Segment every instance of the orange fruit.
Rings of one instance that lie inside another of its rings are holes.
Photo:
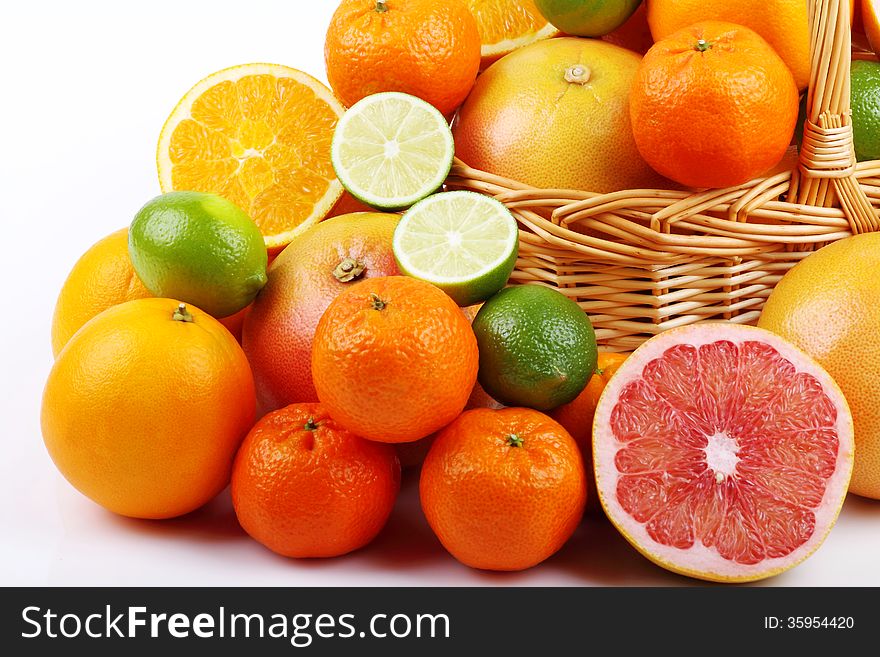
[[[581,451],[588,480],[588,506],[599,508],[598,499],[595,494],[595,479],[593,475],[592,454],[592,433],[595,410],[604,388],[620,366],[627,358],[629,354],[623,353],[599,352],[598,357],[597,369],[582,392],[572,402],[558,407],[549,412],[550,416],[566,429],[573,438]]]
[[[231,488],[233,504],[240,524],[251,537],[275,552],[288,557],[330,557],[345,554],[368,544],[383,528],[393,508],[400,485],[400,466],[393,447],[365,440],[341,428],[320,404],[293,404],[266,415],[253,428],[243,442],[234,462]]]
[[[790,71],[764,39],[748,28],[720,21],[705,21],[676,32],[655,44],[644,57],[634,83],[630,100],[630,112],[634,137],[640,153],[649,164],[662,174],[686,186],[701,188],[739,185],[763,174],[782,159],[792,139],[799,111],[799,95]]]
[[[501,57],[518,48],[540,40],[558,35],[559,31],[544,18],[536,6],[534,0],[466,0],[467,5],[477,22],[481,43],[482,69]]]
[[[470,166],[542,188],[563,188],[602,192],[645,187],[669,186],[641,158],[634,142],[628,114],[629,93],[641,59],[636,53],[598,40],[573,38],[547,39],[516,50],[489,67],[480,77],[462,108],[453,127],[457,156]]]
[[[634,51],[643,55],[650,49],[654,42],[647,20],[647,13],[643,2],[626,22],[616,30],[601,37],[602,40]]]
[[[841,390],[816,361],[784,339],[759,328],[734,324],[702,323],[664,332],[641,345],[620,367],[606,387],[595,412],[593,444],[597,490],[606,515],[627,540],[648,559],[674,572],[706,580],[731,582],[759,580],[787,570],[813,554],[836,522],[853,468],[853,420]]]
[[[769,297],[759,320],[759,325],[789,340],[815,358],[831,375],[842,390],[851,408],[855,429],[855,462],[849,491],[869,498],[880,499],[880,334],[876,331],[880,323],[880,280],[877,275],[880,264],[880,234],[871,233],[845,239],[826,246],[802,261],[785,275]]]
[[[464,408],[476,380],[478,361],[477,343],[468,321],[457,305],[443,292],[428,283],[402,276],[365,279],[342,291],[330,304],[318,323],[312,350],[312,375],[318,397],[333,417],[346,429],[371,440],[394,443],[415,441],[436,431],[456,418]]]
[[[798,89],[803,90],[808,86],[810,78],[810,38],[808,12],[809,3],[801,0],[717,0],[646,0],[648,21],[655,41],[660,41],[695,23],[711,20],[721,21],[738,24],[753,30],[763,37],[785,62],[792,72]]]
[[[43,397],[41,421],[44,442],[56,466],[74,487],[98,504],[118,514],[141,518],[168,518],[188,513],[206,503],[227,485],[235,452],[254,420],[254,389],[250,368],[244,354],[232,335],[216,320],[196,308],[168,299],[147,298],[135,300],[111,307],[88,322],[69,342],[56,360],[48,378]]]
[[[871,49],[875,54],[880,52],[880,2],[877,0],[862,0],[860,13],[862,20],[863,29]]]
[[[340,197],[342,188],[334,173],[330,159],[330,149],[334,128],[344,109],[326,86],[299,70],[274,64],[247,64],[221,70],[200,81],[181,99],[163,126],[157,149],[158,174],[162,191],[183,190],[216,193],[235,203],[249,215],[259,227],[270,250],[279,251],[299,233],[322,219]]]
[[[479,409],[467,411],[440,433],[423,464],[420,479],[421,506],[430,526],[445,548],[459,561],[473,568],[507,571],[522,570],[540,563],[558,551],[571,536],[581,519],[586,497],[586,479],[580,453],[573,439],[559,424],[538,411],[521,408],[498,410]]]
[[[76,263],[64,283],[57,299],[52,322],[51,336],[53,355],[57,357],[61,350],[78,329],[93,317],[109,307],[131,300],[153,296],[143,285],[134,270],[128,252],[128,229],[124,228],[113,233],[99,241],[87,250]]]
[[[380,92],[404,92],[418,97],[433,105],[445,115],[451,114],[463,101],[472,87],[480,65],[481,42],[477,23],[464,1],[440,2],[433,0],[343,0],[332,17],[325,40],[325,62],[328,79],[333,90],[348,108],[366,96]]]
[[[313,337],[320,318],[331,302],[339,293],[366,278],[399,274],[392,250],[393,235],[399,215],[375,213],[349,214],[325,220],[299,236],[278,256],[268,272],[268,281],[255,300],[244,326],[242,344],[253,369],[260,411],[265,412],[296,402],[317,402],[318,398],[312,379],[311,357]]]

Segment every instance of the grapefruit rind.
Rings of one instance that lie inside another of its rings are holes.
[[[182,97],[164,123],[158,141],[156,159],[160,188],[163,193],[174,191],[172,176],[173,165],[170,155],[171,140],[178,125],[190,117],[193,105],[207,90],[223,82],[235,82],[246,76],[257,75],[268,75],[280,78],[290,78],[313,91],[317,99],[326,103],[339,118],[344,114],[345,108],[327,87],[317,79],[301,71],[284,65],[268,63],[251,63],[229,67],[211,74],[199,81]],[[340,182],[335,178],[330,180],[326,193],[315,202],[312,212],[292,229],[276,235],[263,235],[266,246],[270,252],[278,252],[298,235],[324,218],[339,199],[344,191]],[[212,190],[184,190],[189,191],[216,191]]]
[[[843,393],[828,373],[808,355],[782,338],[760,328],[733,324],[703,323],[666,331],[643,344],[622,365],[606,387],[598,403],[593,426],[593,454],[598,495],[605,514],[616,528],[637,551],[656,564],[678,574],[715,582],[750,582],[773,576],[792,568],[810,556],[821,544],[836,521],[844,500],[853,468],[854,434],[852,417]],[[754,564],[734,563],[724,558],[713,548],[707,548],[697,539],[691,548],[683,549],[660,544],[650,537],[644,525],[633,518],[622,506],[616,496],[618,474],[615,459],[620,444],[611,432],[611,416],[621,392],[628,384],[640,379],[646,365],[666,353],[671,347],[682,344],[698,347],[720,341],[739,343],[754,341],[766,343],[796,367],[797,372],[806,372],[817,379],[837,410],[836,430],[839,443],[835,470],[827,480],[823,498],[815,510],[815,528],[809,539],[784,557],[768,558]]]

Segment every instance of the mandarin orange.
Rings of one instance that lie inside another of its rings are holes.
[[[474,83],[481,61],[481,43],[477,23],[464,2],[436,2],[432,0],[343,0],[332,17],[325,40],[325,61],[328,79],[333,90],[348,108],[366,96],[380,92],[396,91],[414,95],[433,105],[444,114],[450,114],[464,100]]]
[[[430,526],[446,549],[459,561],[474,568],[509,571],[529,568],[543,561],[559,550],[570,537],[581,520],[587,492],[583,462],[577,446],[565,429],[549,417],[533,409],[510,408],[499,410],[479,409],[467,411],[441,432],[434,442],[422,467],[420,482],[421,505]]]
[[[451,298],[433,285],[408,277],[389,276],[364,280],[342,291],[330,304],[318,323],[312,348],[312,376],[318,398],[341,426],[368,439],[389,443],[412,442],[433,433],[455,419],[465,407],[476,380],[478,361],[477,342],[468,320]]]
[[[393,508],[400,484],[400,466],[393,447],[365,440],[341,428],[320,404],[293,404],[268,414],[256,424],[245,439],[236,457],[232,477],[232,500],[239,522],[251,537],[275,552],[288,557],[330,557],[345,554],[368,544],[383,528]]]

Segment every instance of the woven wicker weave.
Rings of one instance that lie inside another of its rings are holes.
[[[880,206],[880,161],[855,164],[850,113],[851,36],[848,0],[809,0],[812,41],[812,73],[808,99],[808,116],[797,169],[732,188],[694,193],[660,190],[630,190],[602,195],[583,191],[537,189],[474,169],[457,160],[448,181],[449,187],[475,190],[494,196],[507,205],[520,223],[520,255],[512,282],[552,285],[576,300],[590,317],[603,350],[629,351],[660,331],[709,319],[753,324],[772,289],[784,273],[811,252],[829,242],[863,232],[877,230],[880,223],[871,202]]]

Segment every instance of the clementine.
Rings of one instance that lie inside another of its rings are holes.
[[[436,2],[432,0],[343,0],[332,17],[325,40],[325,61],[328,79],[333,90],[348,108],[366,96],[380,92],[394,91],[408,93],[429,102],[444,114],[450,114],[466,97],[475,80],[481,61],[481,41],[476,21],[464,2]]]
[[[390,276],[364,280],[342,291],[330,304],[318,323],[312,349],[312,376],[319,399],[341,426],[368,439],[394,443],[415,441],[428,435],[449,423],[463,411],[476,380],[478,361],[477,343],[468,321],[457,305],[443,292],[428,283],[402,276]]]
[[[648,21],[655,41],[661,41],[676,32],[698,22],[713,20],[735,23],[753,30],[766,40],[784,61],[793,74],[798,89],[803,90],[808,86],[810,78],[810,37],[808,17],[809,3],[802,0],[718,0],[647,0],[646,4]]]
[[[794,132],[798,114],[799,96],[793,77],[783,61],[759,35],[746,27],[719,21],[707,21],[687,27],[656,43],[644,57],[635,80],[630,99],[630,112],[634,137],[640,153],[649,164],[662,174],[686,186],[701,188],[739,185],[759,176],[777,164],[785,154]]]
[[[398,215],[375,213],[338,216],[324,221],[297,237],[277,258],[268,272],[268,282],[254,302],[243,327],[242,343],[253,369],[260,413],[274,410],[295,402],[317,402],[318,398],[312,379],[311,357],[312,343],[318,322],[329,304],[340,292],[366,278],[399,274],[392,250],[393,234],[399,219]]]
[[[529,568],[552,556],[571,536],[581,519],[586,497],[586,481],[582,459],[574,440],[556,421],[533,409],[510,408],[495,411],[484,409],[466,411],[437,437],[422,467],[420,482],[421,505],[430,526],[446,549],[459,561],[474,568],[509,571]]]
[[[231,489],[234,508],[240,523],[250,536],[275,552],[288,557],[330,557],[345,554],[368,544],[383,528],[393,508],[400,484],[400,465],[392,446],[367,441],[341,428],[320,404],[293,404],[268,414],[257,423],[246,437],[235,459]]]
[[[228,484],[234,453],[254,421],[254,388],[250,367],[237,341],[219,322],[198,309],[169,299],[145,298],[113,306],[89,321],[68,343],[52,366],[43,397],[41,421],[45,445],[59,470],[75,488],[100,505],[118,514],[141,518],[167,518],[185,514],[205,504]]]

